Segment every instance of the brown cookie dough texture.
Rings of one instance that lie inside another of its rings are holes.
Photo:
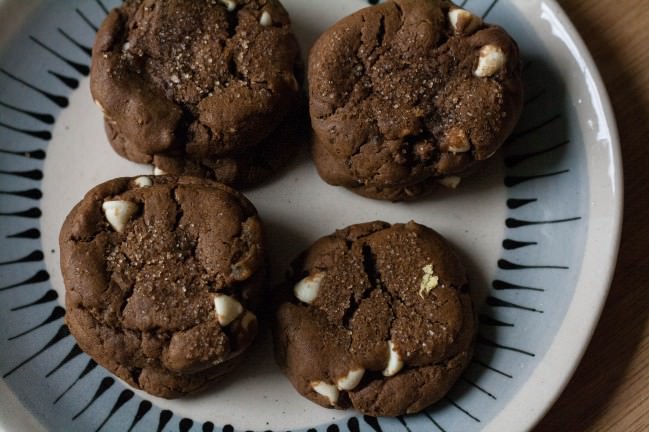
[[[281,291],[274,329],[276,357],[280,366],[299,393],[324,407],[346,408],[351,406],[368,415],[389,416],[418,412],[443,397],[470,361],[476,329],[474,310],[463,265],[442,237],[431,229],[413,222],[390,225],[384,222],[372,222],[348,227],[318,240],[293,263],[291,276]]]
[[[66,289],[66,323],[82,349],[100,364],[130,384],[154,395],[170,398],[196,391],[232,369],[255,337],[257,330],[256,316],[266,281],[264,250],[260,221],[253,206],[243,195],[222,184],[191,177],[144,176],[136,178],[120,178],[101,184],[90,190],[68,215],[60,233],[61,267]]]
[[[330,184],[344,186],[360,194],[380,199],[401,200],[414,199],[431,191],[438,183],[450,187],[457,186],[459,179],[477,164],[493,155],[513,130],[522,110],[522,85],[518,47],[502,28],[483,23],[480,18],[444,0],[394,0],[363,9],[337,23],[321,36],[311,50],[308,64],[310,113],[315,136],[312,145],[313,157],[321,177]]]
[[[289,156],[296,151],[301,140],[282,140],[303,109],[300,85],[303,76],[298,44],[292,31],[288,14],[278,0],[171,0],[167,1],[127,0],[120,7],[111,11],[98,31],[92,54],[91,87],[93,98],[104,114],[108,138],[116,153],[135,162],[156,164],[156,157],[178,160],[166,171],[171,174],[182,174],[189,170],[172,167],[200,166],[204,176],[233,184],[249,184],[258,182],[276,170],[288,157],[276,158],[272,164],[250,167],[263,154],[279,152]]]

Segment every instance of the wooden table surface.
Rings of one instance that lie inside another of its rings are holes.
[[[625,199],[621,246],[614,278],[603,314],[589,346],[575,374],[563,393],[537,427],[535,431],[649,431],[649,114],[649,0],[558,0],[584,39],[601,73],[611,99],[619,128],[623,158]]]

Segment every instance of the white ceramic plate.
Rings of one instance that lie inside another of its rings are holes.
[[[369,418],[352,411],[325,410],[298,396],[272,362],[269,335],[264,332],[244,366],[213,390],[194,397],[169,402],[130,389],[81,352],[63,324],[63,287],[59,271],[57,235],[64,216],[91,186],[117,176],[150,173],[150,168],[127,162],[112,153],[104,135],[100,113],[91,102],[88,89],[89,50],[96,29],[114,0],[29,1],[0,1],[0,285],[0,426],[7,430],[210,430],[421,431],[523,430],[532,426],[556,398],[579,361],[601,311],[613,270],[620,231],[622,189],[619,147],[613,117],[601,80],[586,49],[561,10],[550,0],[467,0],[464,6],[503,26],[518,40],[523,54],[526,89],[525,111],[517,131],[505,148],[480,175],[465,181],[459,189],[410,204],[374,202],[322,183],[305,153],[271,182],[247,192],[266,222],[275,274],[281,274],[291,258],[317,238],[347,224],[376,219],[404,222],[413,219],[437,229],[459,248],[468,264],[481,322],[475,359],[448,397],[420,415],[395,418]],[[284,0],[305,51],[320,33],[339,18],[367,5],[363,0]]]

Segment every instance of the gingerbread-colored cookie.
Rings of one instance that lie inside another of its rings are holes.
[[[468,364],[472,353],[476,329],[475,315],[464,268],[460,260],[441,236],[431,229],[413,222],[391,225],[384,222],[372,222],[351,226],[319,239],[293,263],[291,276],[280,289],[274,329],[276,355],[279,365],[300,394],[325,407],[346,408],[351,406],[368,415],[389,416],[419,412],[444,396]]]
[[[100,364],[133,386],[155,395],[170,398],[196,391],[233,368],[241,359],[257,332],[257,313],[267,281],[261,225],[255,209],[243,195],[222,184],[190,177],[143,176],[135,178],[119,178],[99,185],[89,191],[67,216],[60,233],[61,267],[66,289],[66,323],[82,349]]]
[[[310,52],[308,68],[311,119],[314,132],[313,158],[324,181],[378,198],[398,200],[415,198],[431,191],[436,179],[462,175],[476,164],[492,156],[510,134],[518,120],[522,109],[522,85],[518,46],[501,27],[484,23],[481,19],[445,0],[394,0],[363,9],[336,23],[319,38]]]

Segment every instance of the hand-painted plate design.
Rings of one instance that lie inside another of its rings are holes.
[[[246,192],[258,208],[269,233],[275,273],[280,274],[291,258],[316,238],[348,224],[375,219],[404,222],[413,219],[436,228],[462,251],[469,268],[481,323],[476,356],[461,380],[444,401],[416,416],[371,419],[352,412],[325,410],[299,397],[273,363],[269,335],[264,333],[241,368],[214,389],[183,400],[165,401],[130,389],[82,353],[63,323],[63,289],[58,263],[58,231],[65,215],[91,186],[113,177],[149,173],[150,168],[128,162],[113,154],[104,136],[101,115],[90,99],[87,78],[94,33],[115,0],[0,2],[0,216],[0,397],[0,429],[191,431],[279,430],[306,431],[431,431],[522,430],[531,427],[558,394],[582,355],[603,304],[614,265],[620,226],[621,174],[619,150],[613,117],[598,74],[580,39],[554,1],[466,0],[460,4],[492,22],[503,25],[519,42],[524,58],[526,97],[523,119],[502,153],[478,176],[466,180],[459,189],[408,205],[370,201],[321,182],[306,153],[268,184]],[[317,35],[338,19],[368,4],[361,0],[285,0],[305,54]]]

